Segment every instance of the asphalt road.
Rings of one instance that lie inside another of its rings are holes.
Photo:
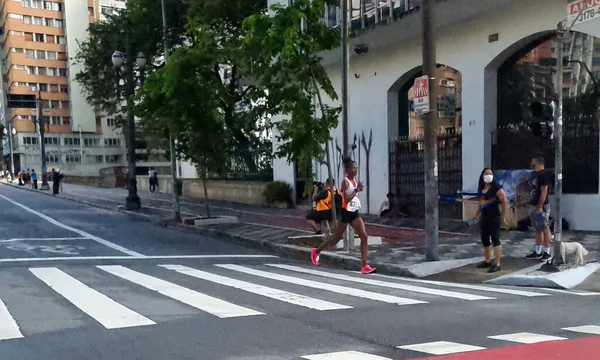
[[[421,358],[455,352],[451,359],[498,358],[493,351],[506,351],[500,358],[535,360],[526,351],[551,359],[562,351],[573,341],[587,341],[576,345],[589,350],[590,357],[566,357],[570,359],[595,359],[600,343],[593,335],[600,335],[600,315],[597,310],[600,298],[594,293],[437,283],[377,275],[365,276],[347,271],[314,267],[308,263],[279,258],[213,239],[132,219],[126,215],[2,185],[0,193],[0,360],[40,360],[45,359],[112,360],[276,360],[286,359],[375,360]],[[523,343],[554,340],[537,349]]]

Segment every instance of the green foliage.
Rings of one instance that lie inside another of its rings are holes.
[[[290,6],[273,5],[272,10],[277,11],[273,17],[264,13],[251,16],[244,21],[245,36],[244,45],[247,61],[252,67],[257,86],[265,90],[266,95],[265,107],[271,116],[283,115],[282,119],[274,124],[279,133],[278,139],[282,144],[278,150],[278,156],[285,157],[289,162],[296,161],[301,168],[308,168],[314,158],[323,160],[325,155],[322,147],[331,139],[330,131],[337,127],[340,108],[327,106],[321,103],[319,91],[323,91],[331,100],[337,100],[337,96],[317,53],[336,48],[339,44],[339,32],[324,25],[321,21],[326,4],[333,6],[338,2],[330,0],[297,0]],[[312,175],[306,185],[305,195],[312,191]],[[316,116],[315,97],[319,97],[320,109],[320,116]]]
[[[288,183],[281,181],[272,181],[267,184],[263,193],[264,198],[266,206],[272,206],[278,203],[285,203],[289,205],[292,204],[292,187]]]

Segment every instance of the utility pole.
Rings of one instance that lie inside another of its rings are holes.
[[[176,221],[181,221],[180,206],[180,201],[178,191],[179,186],[178,185],[179,181],[177,178],[177,172],[176,151],[174,135],[170,134],[169,138],[169,142],[171,166],[172,190],[173,201],[174,219]],[[161,0],[162,10],[162,16],[163,38],[164,45],[165,67],[168,62],[169,57],[168,28],[166,12],[166,0]]]
[[[128,193],[125,206],[127,210],[138,210],[141,206],[141,200],[137,192],[136,168],[135,135],[135,120],[133,110],[134,102],[133,98],[134,92],[134,56],[130,36],[129,25],[126,30],[126,85],[127,107],[127,160],[129,173],[128,174]]]
[[[563,53],[565,40],[569,38],[573,27],[587,8],[588,2],[585,2],[574,21],[568,26],[567,21],[561,21],[557,27],[557,38],[558,42],[556,50],[557,62],[557,78],[555,82],[556,100],[553,107],[555,118],[555,127],[554,131],[555,139],[555,194],[556,202],[554,211],[555,215],[554,230],[554,255],[551,260],[547,263],[557,267],[565,263],[560,255],[559,257],[562,240],[562,208],[561,204],[562,200],[563,182],[563,105],[564,98],[563,93],[563,79],[565,60],[566,60]]]
[[[49,190],[49,186],[47,176],[46,154],[45,149],[45,124],[43,120],[41,91],[38,92],[37,111],[37,124],[39,128],[39,134],[41,161],[41,167],[42,183],[40,189],[43,190]]]
[[[422,46],[423,56],[423,75],[429,76],[429,101],[430,111],[422,116],[424,129],[424,159],[425,181],[424,186],[425,204],[425,228],[427,248],[426,259],[430,261],[439,261],[439,225],[438,218],[439,214],[438,183],[438,147],[436,130],[438,121],[437,102],[436,54],[435,33],[435,28],[432,23],[434,16],[434,12],[435,0],[422,0],[420,9],[422,16],[422,30],[423,42]]]
[[[349,51],[349,0],[342,0],[342,29],[341,33],[342,63],[342,77],[341,81],[342,95],[342,129],[343,133],[342,156],[349,156],[349,129],[348,86]],[[348,227],[344,236],[344,250],[346,251],[354,249],[354,233],[351,227]]]

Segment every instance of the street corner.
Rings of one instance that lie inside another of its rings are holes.
[[[497,284],[492,281],[500,278],[504,278],[539,269],[544,264],[523,258],[511,257],[502,257],[501,266],[501,270],[494,273],[488,273],[489,268],[478,268],[478,265],[484,260],[483,256],[465,260],[463,265],[459,262],[462,260],[455,260],[457,266],[446,270],[428,275],[424,275],[424,279],[450,282],[479,284],[484,283],[490,283]]]
[[[531,266],[522,270],[486,281],[486,283],[496,285],[524,286],[529,287],[538,287],[560,289],[581,289],[581,285],[587,282],[587,286],[583,288],[599,287],[597,282],[600,278],[597,273],[600,269],[600,263],[596,262],[592,262],[585,265],[568,267],[558,272],[550,272],[542,270],[543,263]],[[589,279],[593,281],[585,281]]]
[[[84,237],[31,237],[29,238],[16,238],[0,239],[0,263],[4,263],[61,257],[102,256],[111,256],[122,255],[122,253],[97,242],[92,239]]]

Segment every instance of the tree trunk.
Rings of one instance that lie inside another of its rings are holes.
[[[204,199],[205,201],[206,214],[207,218],[212,218],[211,214],[207,187],[207,173],[205,165],[201,165],[201,173],[203,184]]]

